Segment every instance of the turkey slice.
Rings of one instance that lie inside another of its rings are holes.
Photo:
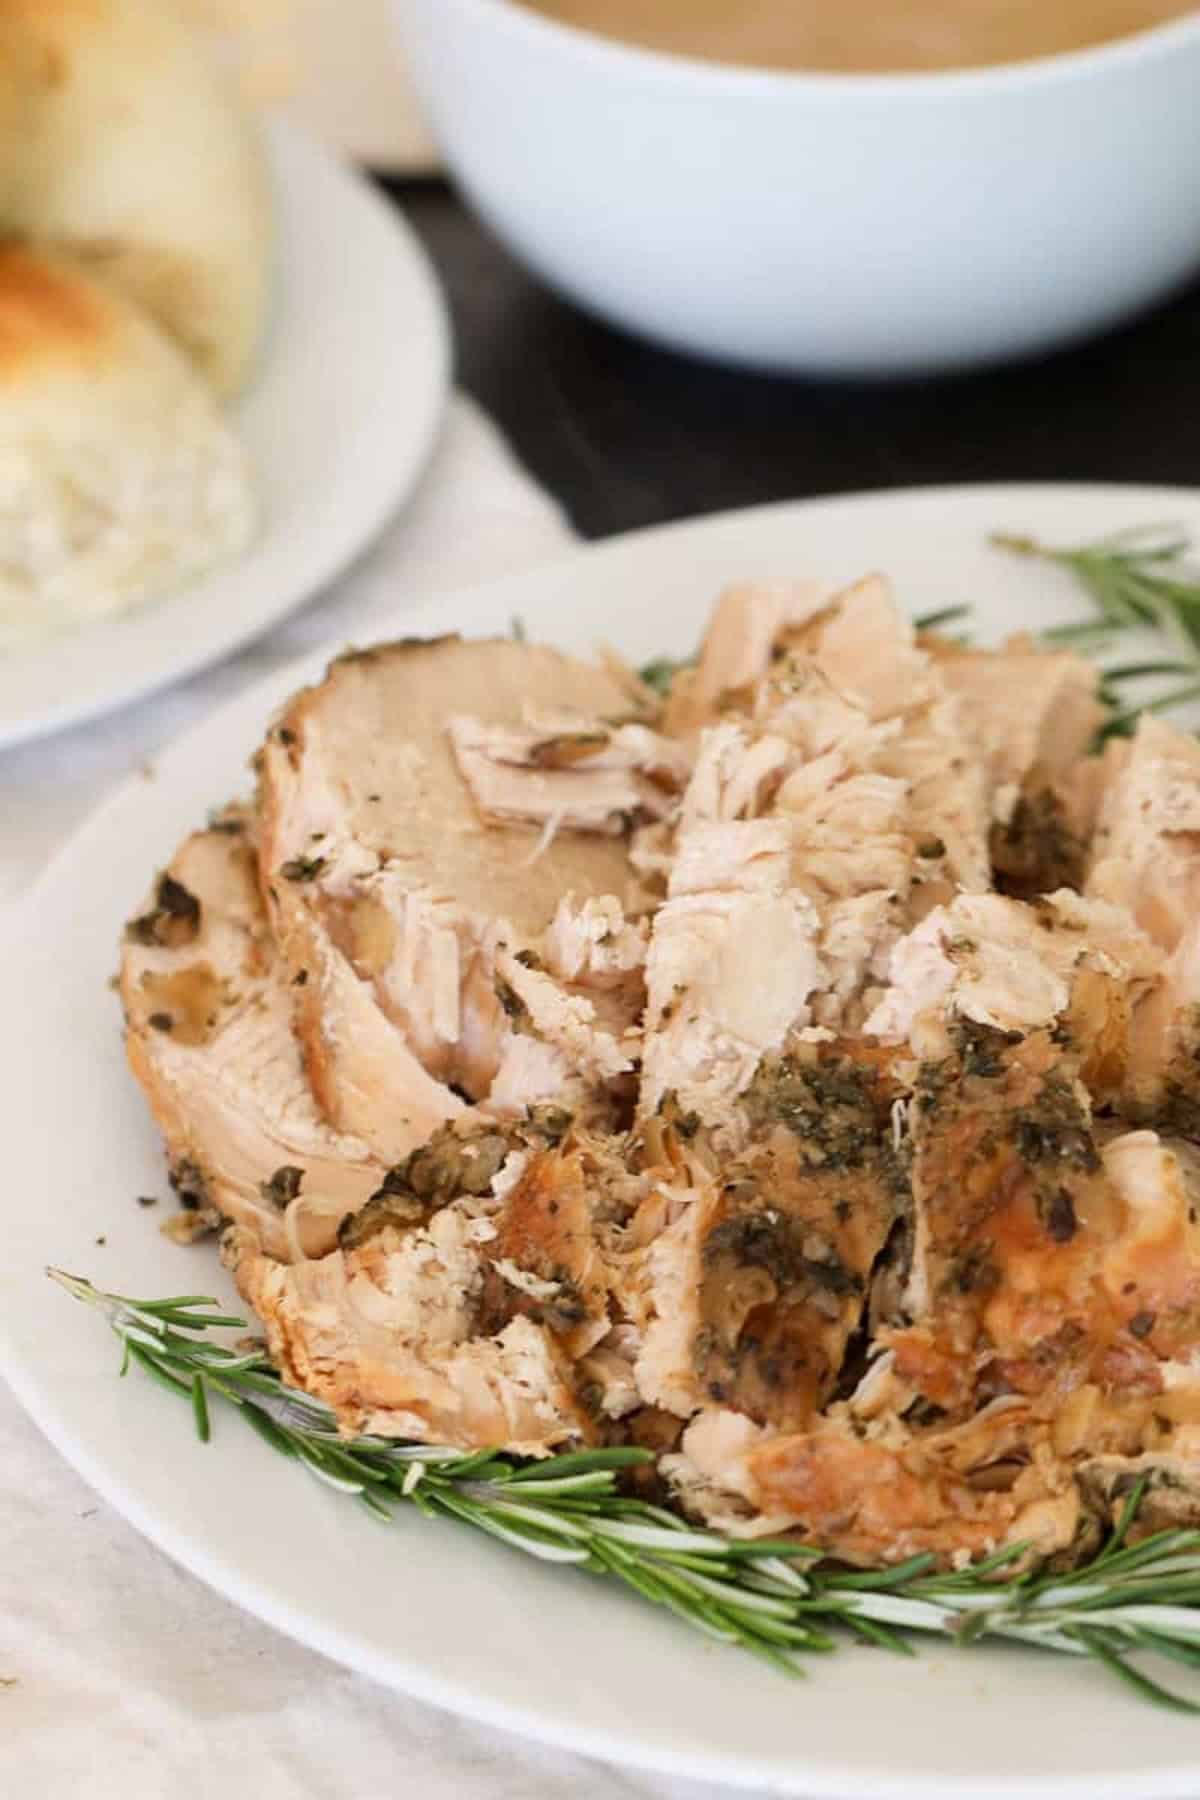
[[[232,808],[185,842],[157,882],[144,910],[126,929],[118,984],[125,1012],[127,1056],[165,1138],[178,1187],[191,1199],[202,1199],[239,1224],[272,1256],[320,1255],[334,1242],[340,1218],[363,1203],[383,1179],[384,1167],[361,1140],[330,1128],[312,1100],[293,1033],[291,978],[276,956],[259,893],[252,817]]]

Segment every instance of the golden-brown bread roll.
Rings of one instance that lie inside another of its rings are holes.
[[[147,310],[182,345],[221,397],[235,393],[246,377],[262,332],[268,296],[272,236],[269,186],[255,134],[218,72],[205,56],[174,0],[0,0],[0,234],[60,246]]]
[[[44,251],[0,246],[0,650],[86,620],[116,613],[182,585],[242,550],[253,532],[255,508],[244,451],[223,420],[212,392],[176,345],[137,307],[91,275]]]

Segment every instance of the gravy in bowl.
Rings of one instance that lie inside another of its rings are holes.
[[[855,73],[914,72],[985,66],[1040,58],[1125,37],[1197,10],[1196,0],[1042,0],[1032,5],[1024,0],[524,0],[529,7],[545,16],[641,47],[711,61],[783,70]]]

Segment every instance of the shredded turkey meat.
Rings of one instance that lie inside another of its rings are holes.
[[[191,1205],[225,1226],[221,1249],[287,1380],[329,1403],[344,1431],[541,1456],[572,1445],[649,1444],[678,1507],[734,1535],[792,1534],[850,1563],[894,1562],[927,1551],[949,1567],[1021,1540],[1027,1561],[1085,1557],[1144,1477],[1141,1529],[1200,1522],[1200,748],[1150,716],[1129,741],[1091,752],[1103,708],[1087,663],[1020,638],[992,652],[916,634],[882,578],[837,591],[818,583],[747,583],[721,596],[698,654],[660,697],[611,657],[595,664],[516,642],[412,641],[348,654],[279,713],[261,750],[257,805],[229,809],[184,844],[126,930],[120,978],[128,1051]]]

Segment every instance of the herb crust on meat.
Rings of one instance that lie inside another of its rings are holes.
[[[1131,1484],[1144,1481],[1150,1522],[1200,1523],[1200,750],[1158,719],[1145,718],[1130,743],[1091,754],[1101,709],[1087,664],[1023,639],[983,652],[915,633],[877,576],[839,593],[812,584],[739,586],[721,598],[696,663],[664,672],[656,691],[605,668],[518,643],[412,642],[349,655],[282,711],[262,750],[257,806],[229,810],[183,846],[127,929],[120,970],[129,1054],[175,1160],[225,1231],[222,1250],[288,1381],[329,1405],[346,1433],[542,1456],[565,1447],[652,1443],[667,1497],[693,1517],[743,1536],[787,1533],[851,1564],[931,1555],[948,1568],[1020,1541],[1057,1566],[1081,1559],[1118,1517]]]

